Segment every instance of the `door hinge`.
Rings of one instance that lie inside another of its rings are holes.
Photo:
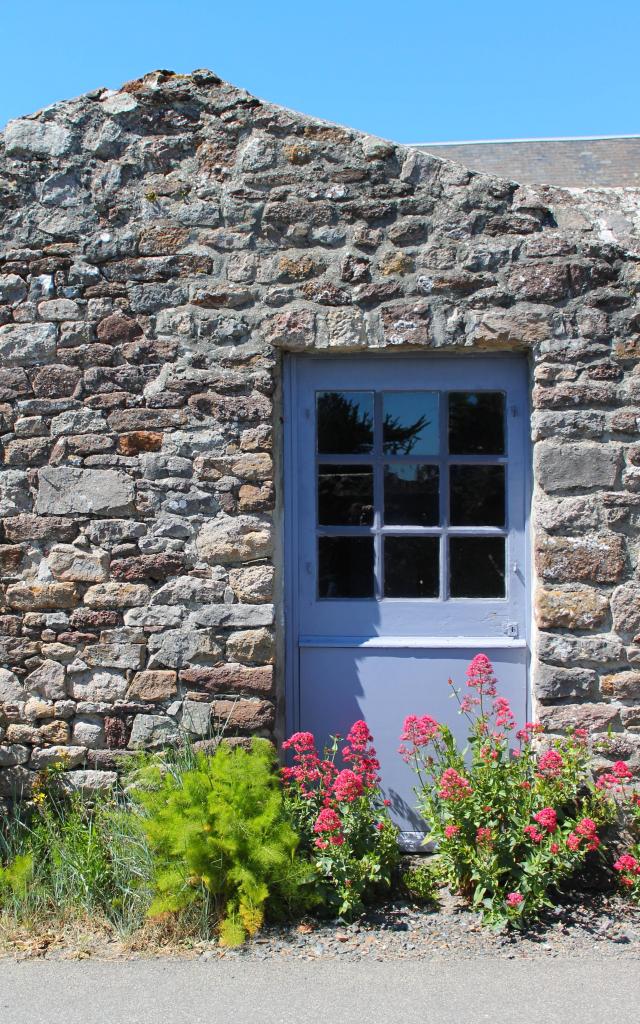
[[[503,631],[504,635],[514,638],[518,638],[519,634],[519,628],[517,623],[512,622],[504,623]]]
[[[510,406],[510,412],[512,417],[515,418],[519,416],[519,410],[517,405],[514,404]]]

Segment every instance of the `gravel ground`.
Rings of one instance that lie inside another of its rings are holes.
[[[237,951],[204,950],[200,955],[206,959],[215,957],[365,960],[408,960],[497,956],[510,959],[540,957],[621,957],[640,958],[640,910],[631,908],[620,899],[598,896],[582,897],[581,902],[553,908],[538,925],[524,932],[497,933],[480,925],[478,915],[469,911],[462,902],[447,893],[443,895],[440,907],[432,911],[399,902],[375,910],[357,923],[347,926],[311,922],[287,929],[269,928],[250,944]]]
[[[547,913],[537,925],[524,932],[497,933],[480,925],[478,915],[469,911],[461,901],[443,890],[439,907],[432,910],[397,901],[374,909],[355,924],[310,921],[295,925],[266,928],[256,939],[237,950],[223,950],[214,942],[175,943],[159,941],[152,934],[124,943],[103,932],[78,929],[61,934],[15,935],[0,951],[0,956],[22,959],[145,959],[151,957],[173,957],[208,960],[224,959],[369,961],[496,958],[511,959],[553,958],[640,959],[640,911],[619,898],[597,894],[575,896]]]

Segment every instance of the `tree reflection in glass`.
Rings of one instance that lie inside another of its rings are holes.
[[[317,451],[322,454],[358,454],[371,452],[373,447],[373,427],[374,405],[372,392],[344,392],[325,391],[317,393]]]
[[[385,454],[398,455],[437,455],[439,444],[438,417],[438,394],[434,392],[386,392],[383,396],[383,449]]]

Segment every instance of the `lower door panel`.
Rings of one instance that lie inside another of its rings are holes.
[[[492,660],[498,680],[499,693],[509,699],[519,725],[527,719],[527,648],[523,645],[496,648],[416,648],[308,645],[300,648],[299,720],[301,729],[313,731],[320,746],[327,742],[331,734],[345,734],[354,720],[365,719],[372,733],[381,765],[386,797],[391,801],[393,818],[404,833],[422,832],[425,826],[415,808],[415,777],[398,752],[404,718],[410,714],[428,714],[451,727],[460,742],[464,743],[467,733],[465,718],[457,713],[457,706],[448,681],[449,677],[465,692],[465,669],[476,653],[485,653]]]

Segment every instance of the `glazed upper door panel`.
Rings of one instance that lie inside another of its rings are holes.
[[[523,360],[486,357],[358,358],[298,361],[295,372],[295,422],[296,516],[298,520],[298,621],[301,636],[402,637],[512,637],[525,635],[527,607],[526,575],[526,371]]]

